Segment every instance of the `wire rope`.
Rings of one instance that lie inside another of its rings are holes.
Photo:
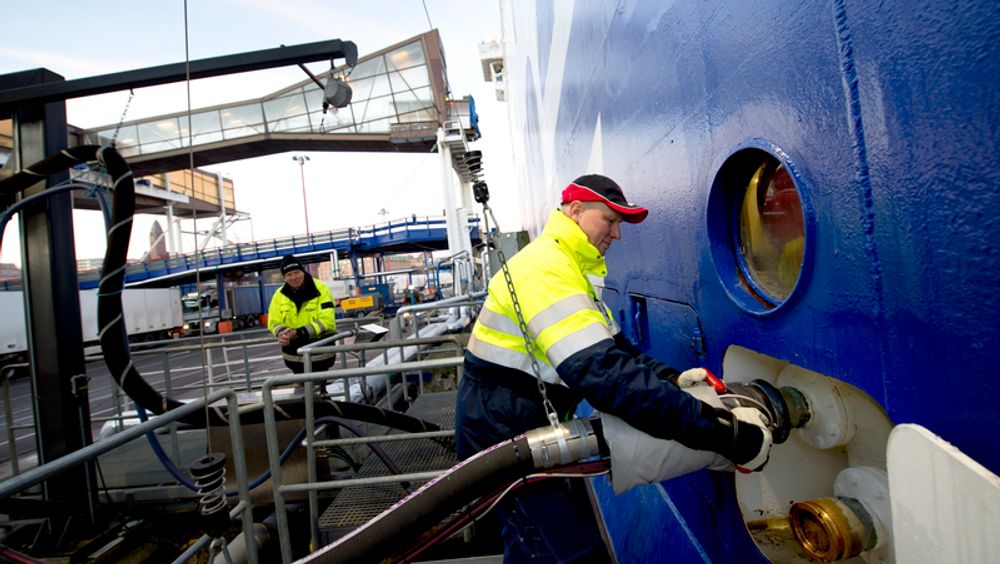
[[[206,421],[209,416],[209,406],[207,402],[210,384],[207,372],[211,372],[205,338],[206,329],[202,304],[201,271],[201,263],[204,257],[204,252],[198,242],[198,211],[196,206],[192,206],[192,215],[195,250],[194,256],[195,262],[195,290],[198,300],[198,313],[199,345],[201,349],[202,377],[202,391],[205,402],[205,409]],[[188,171],[189,184],[192,198],[196,198],[195,187],[196,180],[194,166],[193,131],[191,83],[190,68],[190,36],[188,0],[184,0],[183,7],[184,30],[185,74],[186,108],[188,159]],[[205,429],[208,452],[212,452],[212,438],[208,425]],[[220,207],[225,206],[224,193],[220,199]],[[224,296],[225,287],[217,289]],[[208,305],[211,312],[211,302]],[[183,238],[183,231],[179,235]],[[221,322],[221,308],[219,318]]]
[[[426,4],[426,0],[422,0],[422,3],[429,29],[433,29],[433,24],[432,24],[428,9]]]

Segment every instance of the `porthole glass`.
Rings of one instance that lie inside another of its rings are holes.
[[[808,178],[783,149],[763,139],[753,139],[730,154],[718,169],[709,192],[706,214],[709,249],[720,284],[726,295],[742,310],[753,315],[769,315],[788,310],[787,306],[805,292],[812,275],[812,259],[817,238],[817,228],[808,188]]]
[[[744,273],[751,278],[750,290],[760,299],[773,306],[785,300],[797,283],[802,267],[804,252],[804,225],[801,199],[793,179],[785,166],[769,154],[756,168],[745,185],[739,216],[738,246]]]

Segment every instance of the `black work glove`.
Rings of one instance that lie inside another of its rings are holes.
[[[718,452],[728,458],[737,466],[737,470],[745,473],[761,470],[767,463],[772,442],[771,432],[767,429],[762,412],[755,408],[736,408],[730,411],[716,407],[715,412],[718,421],[721,426],[731,430],[731,443]]]

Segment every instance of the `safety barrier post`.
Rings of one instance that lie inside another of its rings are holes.
[[[9,380],[14,371],[13,367],[9,366],[4,369],[4,375],[2,381],[3,394],[6,425],[6,432],[9,446],[8,450],[11,463],[13,477],[19,475],[19,465],[14,432],[13,427],[14,423],[11,406]]]
[[[315,420],[313,380],[304,382],[307,468],[307,478],[310,483],[317,481],[316,464],[316,456],[315,449],[312,445],[315,438]],[[323,346],[326,342],[335,342],[353,335],[355,331],[340,332],[298,349],[303,358],[304,373],[313,373],[312,353],[314,348]],[[312,546],[317,546],[319,541],[318,532],[318,497],[316,492],[310,492],[308,496],[311,526],[310,531]],[[348,387],[345,382],[345,392],[349,399]]]
[[[245,339],[241,339],[243,355],[244,373],[246,381],[246,390],[249,392],[252,388],[251,378],[250,374],[249,357],[248,346],[246,343]]]
[[[170,353],[169,349],[163,351],[162,358],[164,384],[166,397],[173,397],[172,382],[172,378],[169,359]],[[169,433],[172,452],[175,460],[180,460],[180,455],[179,441],[177,433],[177,423],[171,423],[169,427]],[[117,385],[111,385],[116,389]]]

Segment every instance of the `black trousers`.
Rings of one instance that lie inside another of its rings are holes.
[[[329,370],[336,363],[336,354],[330,358],[318,361],[314,360],[312,362],[312,372],[320,372]],[[286,358],[284,360],[287,367],[295,374],[301,374],[305,372],[305,368],[303,363],[298,361],[293,361]]]

